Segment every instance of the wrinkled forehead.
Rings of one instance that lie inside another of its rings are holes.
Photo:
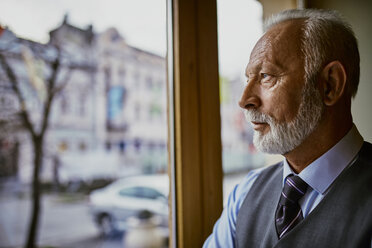
[[[297,58],[302,57],[301,49],[301,45],[302,29],[304,21],[303,19],[297,19],[295,20],[287,20],[273,26],[268,30],[265,33],[259,40],[252,51],[251,55],[250,60],[256,60],[266,54],[270,53],[272,57],[277,57],[284,56],[288,58]]]

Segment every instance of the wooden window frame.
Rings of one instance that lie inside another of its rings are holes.
[[[221,214],[223,197],[222,190],[222,156],[219,89],[217,30],[217,8],[216,0],[168,0],[168,70],[169,148],[169,169],[172,181],[171,194],[172,201],[171,222],[171,247],[201,247],[205,240],[212,231],[213,225]]]

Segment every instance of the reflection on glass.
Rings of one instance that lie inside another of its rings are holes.
[[[96,0],[83,3],[72,1],[50,1],[38,0],[31,3],[23,1],[3,1],[8,13],[0,11],[0,68],[0,247],[129,247],[150,242],[158,247],[167,247],[168,234],[168,196],[169,180],[166,174],[167,166],[166,85],[165,38],[165,1],[106,1]],[[42,39],[24,29],[39,31],[40,27],[46,28]],[[56,17],[60,18],[54,26],[44,27],[44,23]],[[29,17],[26,13],[31,8],[36,10]],[[85,23],[80,17],[86,17]],[[53,4],[58,5],[58,12]]]
[[[270,163],[273,158],[258,152],[253,145],[253,132],[252,128],[246,121],[243,112],[238,105],[238,102],[244,89],[245,77],[245,68],[249,60],[250,53],[255,43],[261,37],[263,24],[262,17],[262,7],[258,1],[252,0],[236,0],[230,1],[222,0],[218,0],[218,27],[220,86],[221,116],[223,155],[224,183],[224,201],[226,204],[227,196],[233,188],[247,173],[250,170],[264,166]]]

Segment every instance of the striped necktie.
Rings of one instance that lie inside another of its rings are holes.
[[[276,228],[279,239],[280,239],[287,233],[296,225],[303,220],[303,215],[300,207],[298,201],[302,198],[305,193],[308,186],[300,177],[292,175],[287,176],[281,195],[276,212],[275,219]]]

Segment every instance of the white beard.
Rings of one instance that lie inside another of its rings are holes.
[[[288,123],[280,123],[270,116],[259,112],[253,109],[245,110],[245,115],[248,122],[265,122],[269,124],[270,128],[269,132],[265,134],[257,131],[254,132],[253,142],[257,149],[263,152],[273,154],[285,154],[291,151],[298,146],[312,133],[319,123],[324,109],[322,99],[319,92],[317,91],[312,82],[306,83],[303,91],[301,103],[299,107],[298,113],[294,119]]]

